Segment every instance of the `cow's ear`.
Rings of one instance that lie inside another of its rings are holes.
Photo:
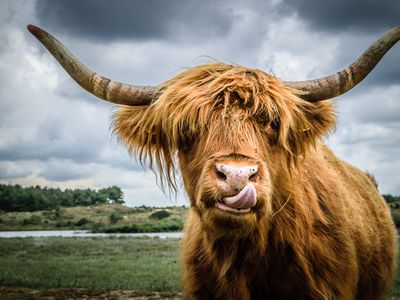
[[[114,114],[113,127],[114,134],[118,137],[119,141],[125,145],[130,153],[136,157],[143,165],[147,165],[150,169],[156,172],[160,180],[159,182],[162,188],[166,187],[166,182],[171,189],[176,190],[175,173],[174,158],[176,146],[165,129],[162,120],[166,118],[161,114],[157,113],[153,106],[127,106],[118,109]]]
[[[154,147],[162,142],[162,131],[159,124],[158,125],[153,115],[151,106],[126,106],[120,108],[114,113],[112,127],[113,125],[113,132],[117,137],[120,142],[126,146],[130,153],[134,154],[138,154],[139,158],[150,153]]]
[[[324,101],[311,103],[301,100],[297,104],[293,112],[292,111],[290,122],[282,122],[285,126],[281,126],[279,141],[281,145],[295,157],[301,156],[306,153],[310,146],[314,146],[321,137],[325,136],[334,129],[336,119],[333,105],[328,101]]]
[[[319,101],[321,102],[308,103],[310,102],[305,103],[300,107],[304,115],[305,119],[303,124],[300,123],[298,130],[304,135],[309,136],[312,138],[319,138],[325,136],[335,128],[336,118],[334,107],[330,101]]]

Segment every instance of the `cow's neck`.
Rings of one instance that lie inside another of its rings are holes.
[[[204,233],[204,238],[203,243],[205,250],[214,266],[212,267],[218,272],[220,277],[228,278],[232,276],[243,276],[255,269],[255,265],[262,263],[259,257],[263,257],[266,252],[267,244],[266,227],[269,224],[260,224],[260,226],[254,229],[252,233],[247,236],[236,238],[232,236],[214,238],[206,233]]]

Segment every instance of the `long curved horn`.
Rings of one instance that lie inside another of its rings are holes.
[[[284,84],[292,88],[306,92],[306,93],[300,96],[306,100],[312,102],[329,99],[344,94],[355,86],[364,79],[377,64],[389,49],[400,40],[400,27],[396,27],[388,31],[377,40],[354,62],[342,70],[329,76],[313,80],[292,82],[284,82]]]
[[[117,104],[133,106],[145,105],[149,105],[152,101],[157,89],[156,87],[148,86],[138,86],[126,84],[103,77],[89,69],[73,56],[71,52],[62,45],[55,37],[43,30],[33,25],[28,25],[27,28],[48,50],[75,81],[84,89],[96,96],[107,101]]]

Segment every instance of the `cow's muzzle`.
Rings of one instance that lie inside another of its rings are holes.
[[[258,167],[256,164],[230,163],[220,163],[215,163],[215,171],[216,181],[222,197],[222,201],[216,203],[216,207],[228,212],[241,213],[249,212],[256,204],[257,194],[255,184],[258,179]]]

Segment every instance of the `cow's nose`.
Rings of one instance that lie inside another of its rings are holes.
[[[231,194],[239,193],[247,184],[253,182],[253,183],[257,181],[258,173],[258,165],[240,165],[224,163],[216,163],[215,167],[216,173],[217,183],[221,190],[226,193]]]

